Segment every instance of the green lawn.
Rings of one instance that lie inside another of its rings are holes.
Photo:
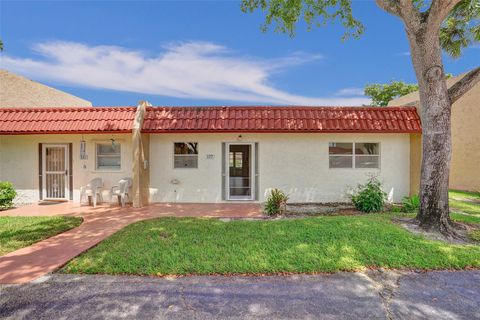
[[[480,193],[478,192],[470,192],[454,190],[449,191],[450,200],[451,218],[454,220],[463,222],[471,224],[477,224],[479,227],[477,230],[471,232],[469,236],[476,241],[480,241]]]
[[[82,220],[81,218],[71,217],[0,217],[0,255],[22,248],[77,226],[81,224]]]
[[[64,267],[63,272],[74,273],[141,274],[146,275],[256,273],[298,272],[330,272],[342,270],[355,270],[370,267],[438,269],[451,268],[480,267],[480,245],[449,245],[441,242],[428,240],[407,231],[391,222],[391,213],[354,216],[314,217],[309,218],[259,221],[238,221],[224,222],[214,219],[184,218],[162,218],[144,221],[133,224],[118,232],[92,249],[73,260]]]
[[[480,192],[470,192],[454,190],[450,190],[449,194],[451,211],[456,212],[460,212],[464,213],[469,214],[478,218],[477,222],[480,223]]]

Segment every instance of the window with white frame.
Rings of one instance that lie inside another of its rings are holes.
[[[175,142],[174,145],[174,168],[198,168],[198,142]]]
[[[121,145],[115,141],[111,143],[96,143],[96,170],[121,170]]]
[[[380,162],[379,143],[350,143],[340,142],[342,143],[331,142],[329,145],[329,168],[379,168]]]

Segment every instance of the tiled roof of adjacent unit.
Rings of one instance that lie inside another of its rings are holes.
[[[421,126],[420,119],[414,107],[275,107],[271,106],[245,107],[148,107],[144,119],[142,131],[153,133],[176,132],[346,132],[411,133],[421,132]],[[0,109],[0,134],[59,133],[80,133],[131,132],[136,111],[136,107],[86,107],[84,108],[42,108]]]
[[[412,133],[421,132],[421,124],[420,119],[414,107],[304,107],[296,106],[288,107],[266,106],[234,106],[230,107],[148,107],[143,126],[144,132],[252,132],[374,132],[397,133]]]
[[[135,107],[85,107],[81,108],[67,107],[62,108],[22,108],[0,109],[0,133],[5,134],[54,133],[67,133],[122,132],[131,132],[136,109]]]

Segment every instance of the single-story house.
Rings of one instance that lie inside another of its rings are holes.
[[[450,175],[450,188],[455,189],[475,191],[480,190],[480,171],[478,168],[480,161],[480,103],[480,84],[479,82],[452,105],[451,120],[452,148],[452,153]],[[419,93],[416,91],[391,101],[388,106],[395,106],[408,105],[417,107],[417,112],[421,117],[421,108],[419,100]],[[450,87],[463,78],[467,74],[465,73],[458,76],[447,79],[447,86]],[[421,139],[416,142],[421,146]]]
[[[151,202],[196,202],[213,203],[229,201],[264,201],[266,192],[271,188],[280,188],[290,195],[290,202],[338,202],[348,200],[348,191],[366,181],[370,175],[378,176],[392,200],[398,202],[412,190],[411,175],[419,175],[418,150],[411,150],[411,138],[421,134],[421,123],[415,107],[288,107],[266,106],[195,107],[153,107],[142,102],[138,107],[96,107],[74,108],[0,109],[0,180],[12,181],[19,194],[17,201],[25,203],[46,200],[63,200],[80,201],[80,188],[96,177],[101,177],[105,183],[104,191],[107,198],[110,187],[123,177],[133,177],[133,204],[138,207]]]

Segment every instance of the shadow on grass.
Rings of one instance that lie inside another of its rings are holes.
[[[0,255],[2,255],[30,245],[36,242],[40,241],[78,226],[82,223],[82,218],[72,217],[62,217],[58,216],[56,217],[0,217]]]
[[[214,219],[178,218],[163,218],[144,221],[133,224],[118,232],[94,248],[73,260],[64,268],[64,272],[81,273],[138,274],[158,275],[177,274],[227,274],[232,273],[331,272],[343,270],[356,270],[367,267],[436,269],[475,267],[480,267],[480,246],[449,245],[444,243],[427,240],[420,236],[414,235],[390,222],[390,215],[369,215],[353,217],[322,217],[268,221],[236,221],[224,222]]]

